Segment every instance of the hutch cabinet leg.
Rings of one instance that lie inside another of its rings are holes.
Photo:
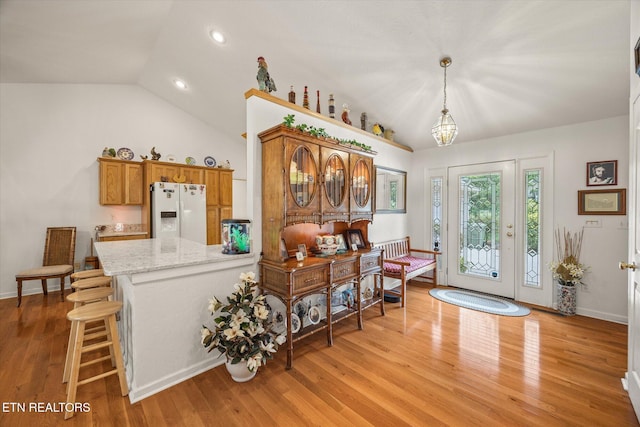
[[[330,348],[333,345],[332,328],[333,323],[332,320],[332,309],[331,305],[332,295],[332,288],[330,285],[327,289],[327,295],[326,299],[327,313],[326,312],[327,320],[327,343]]]
[[[358,329],[361,330],[363,329],[362,308],[362,299],[361,286],[361,282],[358,278],[355,282],[356,288],[356,295],[355,302],[357,305],[357,317]]]

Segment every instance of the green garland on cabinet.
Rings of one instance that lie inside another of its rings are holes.
[[[373,152],[372,147],[359,142],[354,139],[349,140],[336,138],[329,135],[324,128],[315,128],[314,126],[310,126],[306,124],[299,124],[294,126],[295,118],[295,114],[289,114],[283,118],[283,125],[290,129],[295,129],[301,132],[306,133],[314,137],[320,137],[333,139],[338,141],[340,144],[348,146],[357,147],[367,152]]]

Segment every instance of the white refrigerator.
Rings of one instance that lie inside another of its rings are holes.
[[[155,182],[150,186],[151,196],[151,238],[168,237],[180,237],[207,245],[207,234],[206,189],[206,185],[177,183]]]

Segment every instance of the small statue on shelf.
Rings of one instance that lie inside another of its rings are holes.
[[[269,93],[273,91],[277,91],[276,86],[274,80],[270,76],[268,70],[268,66],[263,56],[259,56],[257,60],[258,64],[257,80],[259,85],[259,90]]]
[[[349,117],[349,113],[350,111],[347,104],[343,104],[343,111],[341,117],[343,122],[349,125],[352,125],[352,123]]]
[[[161,154],[155,151],[155,145],[151,150],[150,152],[152,156],[152,160],[156,160],[156,161],[160,159],[161,158]]]

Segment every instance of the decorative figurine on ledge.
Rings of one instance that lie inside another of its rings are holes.
[[[259,90],[269,93],[273,91],[277,91],[276,86],[274,80],[270,76],[268,72],[268,66],[263,56],[259,56],[257,60],[258,64],[258,68],[257,79],[259,86]]]
[[[161,158],[161,154],[155,151],[155,145],[151,150],[152,160],[159,160]]]
[[[349,113],[350,111],[347,104],[343,104],[343,111],[341,117],[343,122],[349,125],[352,125],[352,123],[349,117]]]

